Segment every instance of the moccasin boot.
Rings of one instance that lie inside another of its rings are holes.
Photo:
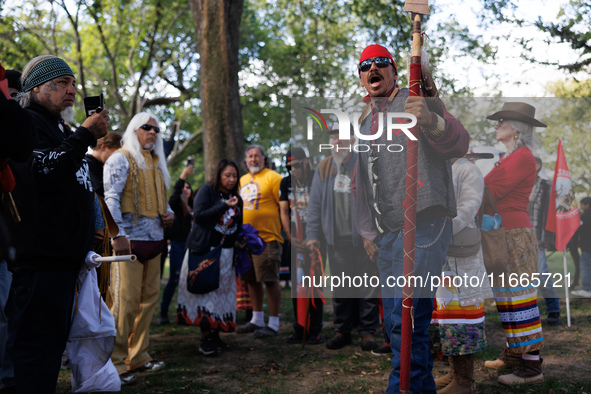
[[[448,362],[450,367],[449,372],[445,375],[439,378],[435,379],[436,389],[439,390],[443,389],[445,387],[450,384],[453,378],[454,374],[454,365],[453,360],[454,360],[452,356],[448,356]]]
[[[474,369],[473,354],[457,356],[451,356],[454,367],[454,374],[451,382],[444,388],[436,392],[439,394],[471,394],[476,392],[476,385],[473,378]]]
[[[503,349],[501,354],[498,359],[494,360],[484,361],[484,367],[495,369],[508,368],[515,368],[519,367],[521,358],[521,354],[513,353],[506,345]]]
[[[508,385],[514,385],[528,383],[540,382],[544,380],[544,377],[542,373],[541,365],[543,360],[541,358],[538,360],[526,360],[522,359],[520,366],[516,371],[510,374],[499,376],[498,381],[503,384]]]

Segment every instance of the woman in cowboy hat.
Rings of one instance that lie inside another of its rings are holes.
[[[537,142],[533,127],[546,127],[545,124],[535,119],[535,108],[527,103],[517,102],[506,102],[501,110],[487,117],[498,122],[495,126],[497,140],[505,145],[507,152],[484,179],[485,183],[496,203],[497,211],[501,217],[509,256],[505,270],[504,284],[497,280],[491,284],[507,342],[498,360],[484,362],[485,367],[497,369],[504,367],[519,367],[511,374],[499,376],[499,382],[509,385],[543,381],[539,351],[543,346],[542,328],[537,304],[536,289],[532,284],[532,273],[537,273],[537,241],[527,210],[529,198],[536,176],[535,160],[531,150]],[[529,278],[529,284],[511,283],[508,278],[520,278],[523,276]],[[485,214],[494,215],[490,200],[485,198]]]

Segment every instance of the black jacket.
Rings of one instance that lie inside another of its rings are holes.
[[[7,100],[1,92],[0,95],[0,119],[2,123],[0,127],[0,158],[9,158],[15,161],[26,161],[30,154],[36,143],[37,139],[30,115],[23,109],[19,105],[15,100]]]
[[[220,243],[221,235],[216,243],[212,240],[218,237],[212,233],[216,232],[215,225],[219,223],[220,218],[228,209],[226,202],[220,202],[220,191],[216,189],[210,184],[205,184],[199,190],[195,197],[193,205],[194,215],[194,225],[188,237],[186,247],[198,254],[203,254],[209,251],[210,246],[215,246]],[[239,209],[239,213],[236,219],[239,230],[243,222],[242,212],[243,206],[242,199],[238,195],[239,201],[237,206]],[[238,230],[234,234],[226,237],[223,247],[230,247],[235,243]]]
[[[89,173],[92,185],[94,190],[98,195],[104,199],[103,171],[104,163],[101,162],[93,156],[89,154],[86,154],[85,157],[89,167]]]
[[[73,133],[64,127],[64,131],[60,130],[59,119],[38,104],[33,104],[27,109],[33,119],[33,124],[38,136],[38,142],[26,163],[10,163],[16,180],[13,195],[22,220],[19,224],[7,218],[16,249],[16,262],[10,265],[10,269],[27,269],[43,271],[72,270],[79,270],[87,252],[93,249],[94,219],[94,192],[90,181],[88,165],[84,157],[88,147],[97,141],[87,128],[81,127]]]
[[[165,237],[173,241],[186,242],[188,236],[191,230],[192,217],[190,213],[184,214],[182,204],[181,195],[184,191],[185,180],[179,179],[174,186],[173,192],[169,200],[169,204],[174,213],[175,216],[173,224],[168,230]],[[190,204],[192,204],[191,200]]]

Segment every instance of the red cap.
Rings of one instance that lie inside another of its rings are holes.
[[[373,44],[366,47],[363,51],[360,58],[360,63],[365,60],[370,59],[376,57],[385,57],[390,59],[396,70],[397,68],[395,63],[390,53],[386,48],[382,46],[377,44]]]

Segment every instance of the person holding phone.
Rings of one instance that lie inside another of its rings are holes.
[[[5,218],[16,249],[16,259],[8,264],[13,274],[10,297],[14,312],[10,317],[16,331],[9,334],[14,340],[12,346],[17,392],[55,392],[62,354],[65,348],[70,328],[78,274],[87,254],[94,244],[94,194],[84,156],[88,148],[107,133],[109,117],[106,109],[87,118],[75,132],[68,129],[64,122],[73,119],[73,107],[76,97],[76,79],[72,70],[63,59],[50,55],[41,55],[29,61],[22,73],[22,94],[16,99],[30,117],[36,136],[33,152],[21,163],[11,162],[10,167],[16,182],[12,193],[21,221]],[[18,132],[25,132],[22,126]]]
[[[160,314],[160,324],[169,324],[168,310],[176,289],[179,283],[179,276],[185,250],[185,246],[187,238],[191,230],[193,213],[193,192],[190,183],[185,180],[190,175],[194,174],[195,169],[190,159],[186,168],[184,168],[179,178],[174,187],[173,193],[169,200],[169,204],[175,214],[175,218],[172,226],[167,232],[167,237],[170,241],[169,264],[170,268],[169,273],[169,279],[164,290],[161,303]]]
[[[194,211],[193,215],[194,225],[187,240],[187,250],[181,267],[177,320],[178,324],[197,325],[201,327],[201,338],[198,350],[207,357],[215,355],[229,346],[219,336],[219,332],[234,332],[236,325],[235,321],[236,311],[236,283],[233,259],[234,247],[242,224],[243,204],[239,192],[239,171],[236,163],[228,159],[222,159],[218,164],[215,177],[211,182],[200,187],[193,203]],[[192,294],[187,289],[188,261],[190,252],[201,255],[206,253],[221,244],[219,288],[206,294]]]

